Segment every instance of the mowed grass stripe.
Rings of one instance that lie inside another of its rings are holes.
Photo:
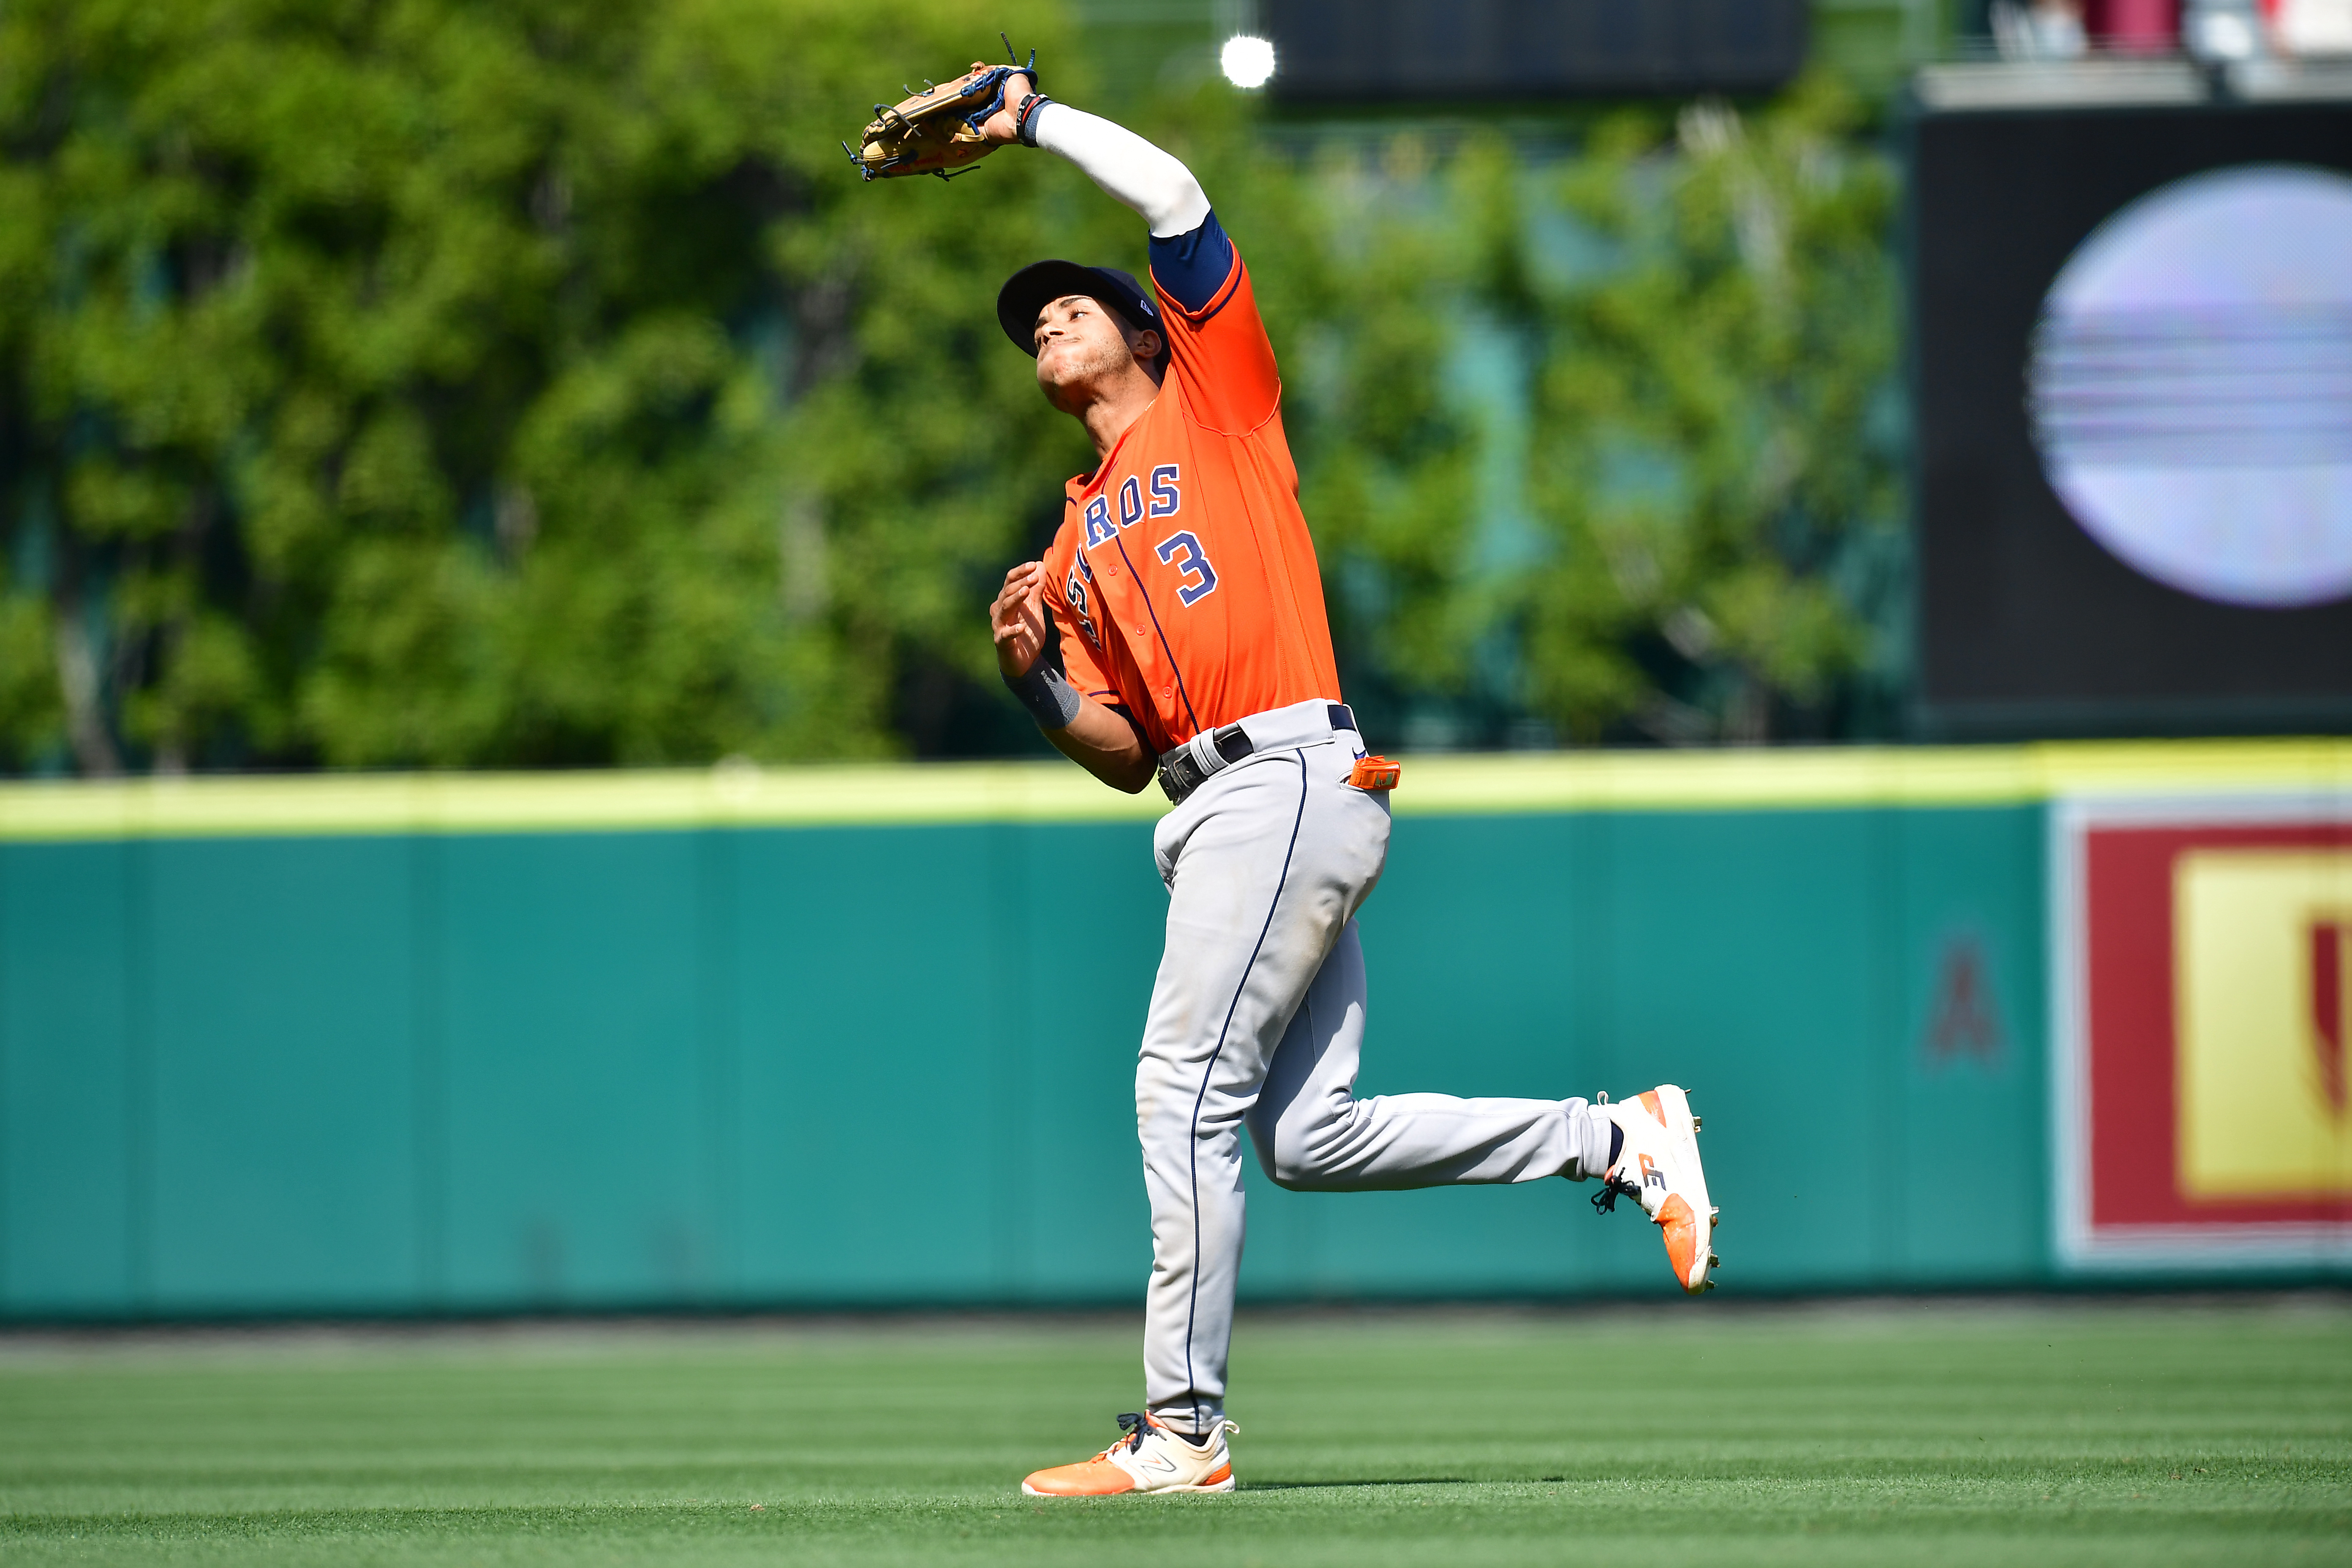
[[[1016,1496],[1019,1475],[1109,1440],[1112,1411],[1134,1407],[1136,1335],[1127,1324],[882,1325],[866,1329],[390,1337],[378,1341],[0,1348],[0,1555],[19,1563],[1079,1563],[1124,1549],[1204,1552],[1224,1565],[1562,1563],[1598,1550],[1648,1563],[2352,1563],[2352,1309],[2328,1302],[2198,1309],[1687,1310],[1523,1317],[1436,1313],[1245,1321],[1236,1350],[1238,1495],[1045,1505]]]

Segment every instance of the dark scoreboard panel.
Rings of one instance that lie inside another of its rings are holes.
[[[1261,16],[1277,52],[1274,92],[1290,100],[1510,100],[1579,95],[1768,91],[1790,80],[1804,64],[1808,36],[1808,0],[1262,0]]]
[[[1952,737],[2342,730],[2352,718],[2352,103],[1924,112],[1913,123],[1910,250],[1919,578],[1920,718],[1926,733]]]

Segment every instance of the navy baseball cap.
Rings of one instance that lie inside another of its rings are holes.
[[[996,306],[1000,322],[1008,338],[1034,358],[1036,352],[1034,334],[1037,313],[1049,302],[1073,294],[1091,297],[1118,312],[1132,330],[1160,331],[1163,345],[1161,359],[1166,359],[1168,336],[1154,300],[1131,274],[1118,268],[1089,267],[1066,260],[1051,259],[1032,264],[1013,275],[1001,289]]]

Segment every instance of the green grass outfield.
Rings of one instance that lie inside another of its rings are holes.
[[[402,1564],[1297,1564],[1300,1565],[2029,1563],[2352,1563],[2352,1306],[2339,1298],[2195,1306],[2152,1303],[1720,1310],[1716,1302],[1571,1314],[1411,1313],[1245,1318],[1235,1354],[1238,1495],[1045,1504],[1016,1494],[1023,1472],[1101,1447],[1139,1387],[1133,1326],[1098,1319],[831,1326],[533,1329],[82,1339],[0,1336],[0,1560],[8,1563]]]

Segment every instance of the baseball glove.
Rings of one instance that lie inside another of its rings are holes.
[[[875,104],[877,118],[864,129],[859,147],[842,146],[866,181],[928,174],[949,179],[996,149],[981,132],[985,121],[1004,107],[1007,81],[1015,75],[1027,75],[1033,91],[1036,85],[1034,48],[1026,66],[1021,65],[1006,41],[1011,64],[992,67],[978,61],[961,78],[909,94],[894,106]]]

